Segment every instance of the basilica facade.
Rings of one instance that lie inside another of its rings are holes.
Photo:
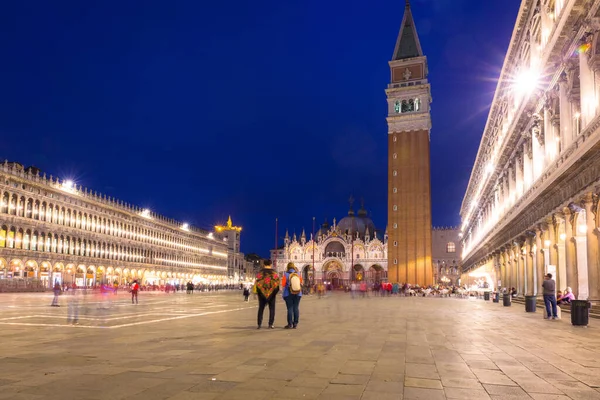
[[[328,283],[337,289],[344,287],[353,282],[362,282],[375,283],[390,281],[388,274],[388,249],[389,243],[387,231],[378,230],[362,206],[356,214],[351,208],[347,215],[338,221],[334,219],[332,224],[325,222],[315,231],[314,238],[311,233],[307,238],[306,231],[302,231],[299,238],[296,234],[291,235],[286,231],[283,247],[271,250],[271,257],[277,270],[283,272],[289,262],[293,262],[303,276],[304,281],[311,284]],[[458,228],[433,228],[430,233],[433,239],[434,274],[433,281],[437,284],[450,285],[459,283],[460,271],[460,242],[458,236]],[[400,283],[417,284],[414,282],[400,281]]]
[[[321,283],[329,283],[335,288],[343,287],[354,281],[358,282],[362,281],[379,282],[387,280],[387,234],[377,230],[372,220],[363,207],[356,215],[351,209],[346,217],[342,218],[338,223],[335,218],[331,226],[326,220],[312,238],[312,233],[308,240],[304,229],[299,238],[294,234],[291,238],[286,230],[283,247],[271,251],[271,258],[278,270],[284,271],[288,262],[293,262],[302,274],[304,282],[312,284]]]
[[[541,284],[546,273],[552,273],[557,282],[557,291],[570,287],[579,299],[600,300],[599,218],[600,168],[600,0],[522,0],[515,26],[461,210],[463,282],[486,279],[490,286],[514,287],[520,295],[541,295]]]

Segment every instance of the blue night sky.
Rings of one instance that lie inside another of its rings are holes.
[[[300,234],[303,227],[310,233],[314,215],[318,223],[347,215],[349,195],[363,199],[378,228],[385,228],[387,193],[387,137],[385,89],[389,81],[388,61],[391,57],[404,10],[404,0],[213,1],[33,1],[4,2],[0,19],[0,157],[38,167],[56,176],[73,179],[79,184],[176,219],[206,228],[225,221],[230,213],[235,224],[243,225],[242,250],[267,255],[274,242],[275,217],[279,218],[280,237],[287,228]],[[412,8],[423,49],[428,57],[433,99],[431,143],[433,224],[437,226],[459,224],[458,213],[520,3],[516,0],[412,0]]]

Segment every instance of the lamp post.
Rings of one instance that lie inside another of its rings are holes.
[[[278,247],[278,218],[276,218],[275,235],[275,256],[273,262],[273,267],[275,271],[277,271],[277,267]]]
[[[354,229],[355,219],[353,214],[352,218],[351,229],[351,267],[349,273],[349,283],[352,279],[352,275],[354,271]]]
[[[315,246],[316,242],[315,233],[315,217],[313,217],[312,238],[312,266],[312,275],[310,278],[310,282],[311,288],[314,284],[314,278],[316,273],[315,268]]]

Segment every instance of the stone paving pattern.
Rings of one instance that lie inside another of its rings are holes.
[[[111,313],[143,324],[111,329],[89,329],[95,322],[91,320],[75,327],[66,325],[66,307],[49,308],[49,295],[1,295],[0,336],[2,347],[0,354],[0,399],[248,399],[361,399],[365,400],[412,399],[600,399],[600,332],[594,319],[589,328],[573,327],[568,320],[543,321],[541,312],[527,315],[522,307],[507,307],[476,299],[387,298],[350,299],[349,295],[339,294],[323,299],[305,297],[301,303],[301,320],[298,330],[284,330],[285,305],[279,300],[276,330],[255,330],[256,302],[243,303],[238,293],[187,296],[141,293],[139,306],[128,305],[124,296]],[[29,314],[39,315],[34,321],[51,321],[55,326],[5,325],[22,319],[5,319]],[[238,310],[206,315],[196,314],[208,303],[220,310]],[[165,313],[185,317],[165,321]],[[94,308],[92,304],[81,308],[84,313]],[[128,318],[127,313],[149,314]]]

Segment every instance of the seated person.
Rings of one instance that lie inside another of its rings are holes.
[[[575,296],[573,295],[571,287],[567,287],[566,291],[564,294],[557,297],[557,304],[570,304],[572,300],[575,300]]]
[[[511,297],[515,297],[517,296],[517,292],[516,288],[512,287],[514,288],[511,288],[511,292],[510,290]]]

